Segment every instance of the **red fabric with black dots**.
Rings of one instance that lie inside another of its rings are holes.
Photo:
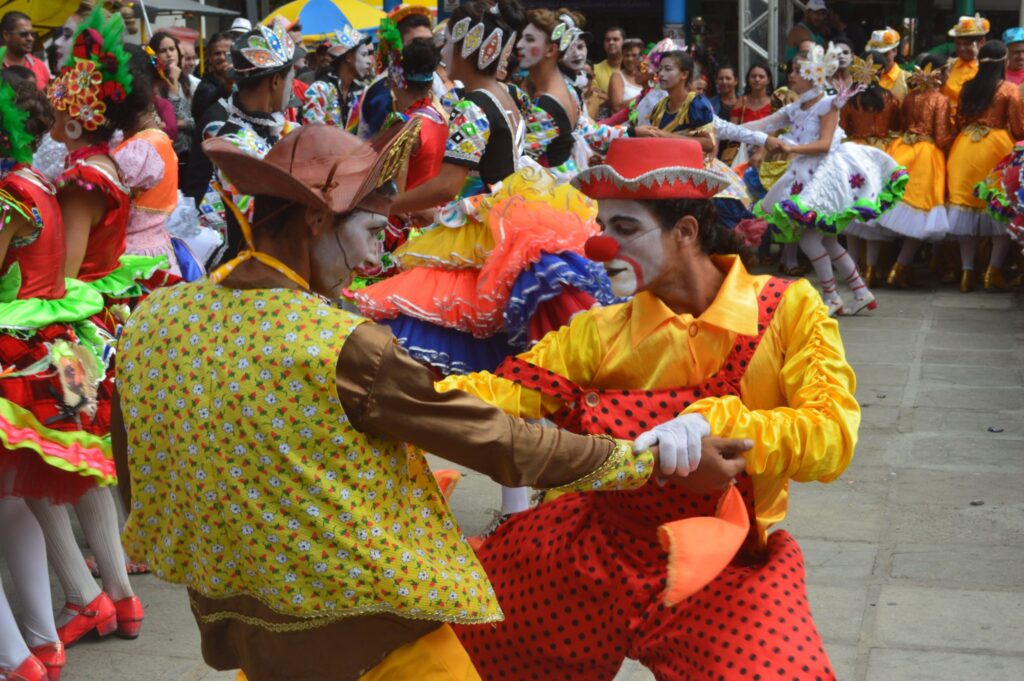
[[[455,629],[484,680],[612,680],[626,656],[637,659],[661,680],[724,679],[831,680],[835,677],[812,620],[806,598],[802,554],[794,539],[785,531],[772,532],[765,547],[757,546],[756,529],[733,563],[699,593],[673,607],[663,606],[667,558],[656,537],[659,524],[688,517],[713,515],[719,496],[692,494],[673,481],[663,486],[653,481],[636,490],[566,495],[508,519],[477,551],[505,612],[506,620],[494,626],[460,626]],[[689,403],[707,396],[739,395],[739,383],[789,281],[772,278],[761,292],[758,337],[740,337],[718,373],[698,386],[654,391],[584,389],[557,375],[513,358],[501,366],[498,373],[527,386],[572,402],[554,418],[568,430],[630,438],[679,414]],[[752,480],[745,472],[736,480],[755,529]]]

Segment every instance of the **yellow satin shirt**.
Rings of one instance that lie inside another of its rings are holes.
[[[957,58],[950,68],[948,77],[941,91],[949,98],[954,114],[958,105],[959,97],[963,85],[977,75],[979,65],[977,61],[965,62]]]
[[[902,102],[908,92],[907,77],[906,73],[899,65],[894,63],[891,68],[880,76],[879,82],[880,86],[889,91],[894,95],[899,102]]]
[[[763,541],[769,527],[786,515],[789,480],[829,482],[837,478],[852,460],[860,421],[860,408],[854,396],[856,377],[846,359],[836,320],[830,319],[817,291],[805,280],[798,280],[786,292],[740,384],[741,395],[700,399],[685,411],[705,414],[715,436],[752,439],[756,445],[747,455],[747,472],[753,477],[757,520]],[[698,317],[674,312],[655,296],[643,291],[628,303],[590,310],[576,316],[569,325],[547,335],[520,358],[563,376],[585,388],[616,389],[659,389],[690,386],[704,381],[718,370],[738,335],[757,335],[758,296],[768,277],[750,275],[736,256],[714,257],[715,265],[727,275],[713,303]],[[538,419],[559,409],[562,402],[483,371],[465,376],[451,376],[438,383],[438,390],[463,389],[514,415]]]

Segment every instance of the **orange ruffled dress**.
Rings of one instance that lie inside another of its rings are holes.
[[[881,110],[874,111],[858,106],[861,100],[859,96],[855,97],[842,108],[840,114],[840,126],[848,135],[846,142],[870,146],[882,151],[886,150],[894,132],[900,130],[900,106],[896,97],[888,89],[883,89],[883,105]],[[866,222],[852,220],[846,230],[847,234],[870,240],[882,241],[891,240],[892,236],[881,228],[877,220]]]

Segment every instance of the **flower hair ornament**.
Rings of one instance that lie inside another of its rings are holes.
[[[166,67],[162,61],[157,56],[156,52],[148,44],[143,47],[143,49],[150,58],[151,63],[159,77],[170,86],[170,82],[166,72]]]
[[[25,129],[29,114],[17,107],[16,102],[17,97],[13,87],[5,81],[0,78],[0,156],[11,159],[18,163],[31,163],[33,156],[33,147],[34,137]],[[1,47],[0,52],[0,64],[6,57],[6,47]]]
[[[650,51],[646,59],[652,73],[656,73],[662,57],[666,54],[672,52],[687,52],[687,46],[684,40],[671,38],[664,38],[655,45]]]
[[[841,83],[836,83],[835,86],[837,91],[834,103],[835,108],[840,109],[852,98],[872,85],[878,82],[882,68],[882,64],[875,64],[870,55],[867,60],[855,56],[847,72],[851,75],[852,85],[848,87]]]
[[[74,36],[71,53],[59,76],[52,81],[48,90],[48,96],[55,109],[67,112],[71,119],[67,132],[72,139],[80,136],[82,128],[92,132],[107,123],[107,109],[122,102],[132,90],[132,78],[129,67],[130,57],[124,50],[122,37],[124,29],[124,21],[120,14],[114,14],[107,20],[101,7],[97,7],[78,28]]]
[[[583,32],[576,24],[574,19],[570,16],[566,14],[559,15],[559,23],[555,26],[550,35],[551,42],[556,43],[560,54],[564,54],[567,50]]]
[[[827,81],[833,76],[839,65],[839,51],[831,41],[826,49],[819,45],[813,45],[809,51],[797,59],[797,66],[799,75],[813,84],[816,89],[823,88]]]
[[[923,68],[916,66],[913,72],[908,76],[907,81],[911,89],[919,90],[930,89],[936,89],[942,86],[943,69],[933,69],[933,65],[929,63]]]

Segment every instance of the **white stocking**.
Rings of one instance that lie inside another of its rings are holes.
[[[115,501],[109,488],[93,488],[79,499],[75,504],[75,509],[89,545],[94,552],[101,576],[104,591],[116,602],[134,595],[126,570],[124,553],[121,545]]]
[[[846,236],[846,245],[848,252],[855,262],[859,262],[863,253],[863,241],[860,237],[847,233]]]
[[[851,289],[856,298],[862,298],[868,291],[858,271],[854,261],[834,236],[826,236],[822,238],[822,245],[827,251],[831,259],[831,263],[839,277],[844,280]]]
[[[31,647],[58,642],[58,637],[54,617],[44,536],[38,522],[24,501],[18,498],[1,498],[0,503],[0,549],[6,558],[14,586],[18,592],[22,606],[22,624],[24,631],[24,643]],[[4,637],[3,627],[0,623],[0,637]],[[0,667],[7,667],[1,659]]]
[[[791,270],[797,268],[799,265],[797,248],[797,244],[793,243],[787,243],[782,246],[782,259],[783,265],[786,270]]]
[[[22,664],[29,657],[30,652],[22,636],[3,590],[2,582],[0,585],[0,670],[12,671]]]
[[[47,501],[29,500],[29,505],[41,525],[46,541],[46,550],[49,561],[60,582],[68,603],[85,607],[101,594],[101,590],[90,574],[73,533],[66,507],[62,505],[53,505]],[[57,625],[62,626],[78,613],[64,609],[58,614]]]
[[[992,237],[992,250],[990,260],[990,267],[998,269],[1002,269],[1010,244],[1010,239],[1009,235],[998,235]]]
[[[822,237],[821,233],[811,229],[806,229],[802,234],[799,243],[800,247],[808,257],[820,281],[823,299],[827,301],[832,301],[838,298],[835,279],[829,255],[822,243]]]
[[[502,486],[501,489],[502,503],[502,507],[501,511],[502,515],[518,513],[529,509],[529,487],[519,487],[515,488]]]
[[[961,267],[965,270],[974,270],[977,246],[977,238],[973,236],[960,236],[959,239],[961,259]]]
[[[912,238],[906,238],[903,243],[897,259],[897,262],[902,265],[908,266],[912,264],[921,244],[920,240]]]

